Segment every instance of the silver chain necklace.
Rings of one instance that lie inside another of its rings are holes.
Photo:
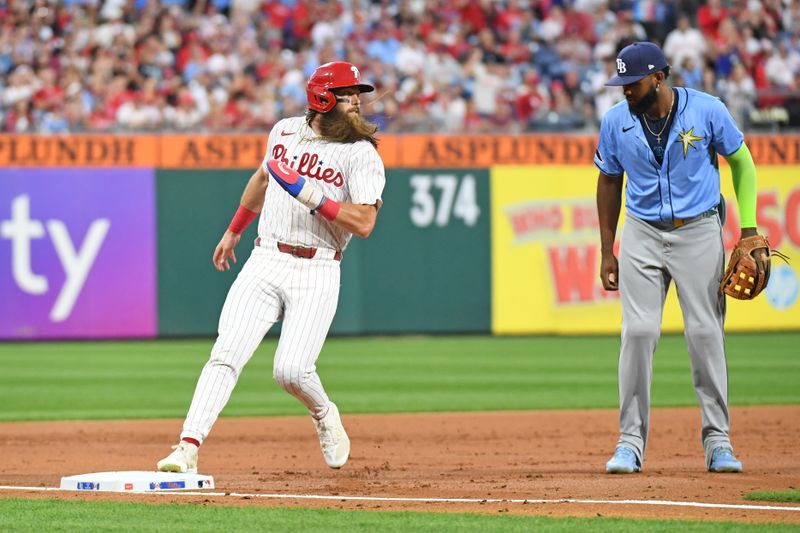
[[[647,117],[646,118],[646,113],[642,113],[642,117],[645,125],[648,131],[655,137],[658,144],[661,145],[661,136],[666,128],[669,122],[669,118],[674,104],[674,92],[673,90],[672,95],[671,103],[669,107],[668,113],[666,116],[665,121],[660,131],[656,133],[650,128]]]

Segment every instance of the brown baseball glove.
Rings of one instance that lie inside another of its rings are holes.
[[[740,239],[731,254],[729,263],[720,285],[720,290],[731,297],[742,300],[752,300],[766,288],[770,274],[771,255],[776,255],[785,261],[788,260],[786,256],[775,250],[771,250],[767,238],[760,234]],[[760,249],[765,249],[766,263],[761,274],[753,252]]]

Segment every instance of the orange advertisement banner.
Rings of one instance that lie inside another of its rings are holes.
[[[158,167],[161,137],[153,136],[96,134],[86,135],[22,135],[0,134],[0,167],[72,167],[76,166],[89,167]]]
[[[160,141],[163,147],[161,160],[157,168],[183,169],[192,168],[240,168],[255,169],[261,164],[266,151],[268,136],[264,135],[211,135],[203,136],[169,135],[161,136]],[[378,149],[386,167],[398,167],[396,156],[398,152],[396,135],[381,137]]]
[[[267,135],[206,135],[200,136],[178,135],[167,135],[160,137],[163,148],[159,168],[181,169],[198,168],[244,168],[255,169],[260,165],[264,157],[267,144]]]
[[[262,163],[267,146],[268,135],[165,135],[159,138],[163,147],[161,160],[157,168],[244,168],[255,169]],[[396,159],[398,152],[396,136],[381,137],[378,150],[386,167],[398,167]]]
[[[256,168],[262,161],[266,147],[267,132],[259,134],[188,135],[184,134],[142,135],[88,134],[60,135],[0,135],[0,165],[8,167],[68,167],[72,166],[127,167],[147,167],[180,169],[203,168]],[[387,168],[489,168],[496,165],[591,165],[596,145],[596,135],[573,134],[480,135],[388,134],[379,136],[379,152]],[[756,135],[747,137],[747,143],[757,164],[776,165],[800,165],[800,135]]]
[[[497,165],[592,165],[597,141],[597,135],[575,134],[529,134],[521,135],[398,135],[396,142],[400,151],[397,156],[397,167],[435,168],[439,167],[452,168],[466,167],[477,168],[487,168]],[[745,138],[756,164],[775,165],[800,164],[800,135],[753,135]]]
[[[586,135],[551,135],[534,134],[517,136],[501,135],[403,135],[397,140],[402,152],[398,156],[399,166],[408,167],[433,168],[441,167],[452,168],[456,167],[487,168],[497,165],[531,165],[560,163],[571,164],[591,164],[596,147],[596,137]]]

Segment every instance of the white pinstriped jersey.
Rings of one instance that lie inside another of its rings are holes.
[[[329,198],[338,202],[372,205],[380,201],[385,183],[385,170],[377,150],[367,141],[352,143],[331,142],[321,139],[306,122],[305,117],[294,117],[280,120],[270,132],[267,150],[261,166],[268,172],[267,163],[269,159],[281,159],[316,186]],[[278,241],[293,245],[344,250],[352,236],[350,232],[333,224],[320,215],[312,215],[309,209],[292,197],[270,176],[258,228],[259,236],[263,239]]]

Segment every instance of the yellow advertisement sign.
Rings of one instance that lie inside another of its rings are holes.
[[[559,333],[568,334],[618,333],[622,324],[618,292],[605,292],[599,280],[600,247],[595,195],[598,170],[593,166],[548,165],[544,166],[494,166],[491,177],[492,225],[492,329],[495,334]],[[759,188],[757,217],[760,231],[768,236],[771,244],[792,258],[791,266],[774,257],[768,289],[754,301],[742,302],[728,298],[727,331],[800,329],[800,183],[798,166],[759,166],[758,171]],[[739,236],[739,218],[729,168],[721,168],[723,194],[729,211],[723,233],[726,252],[730,253]],[[663,332],[683,332],[683,323],[674,285],[669,290],[663,318]],[[621,236],[624,209],[616,236]]]

